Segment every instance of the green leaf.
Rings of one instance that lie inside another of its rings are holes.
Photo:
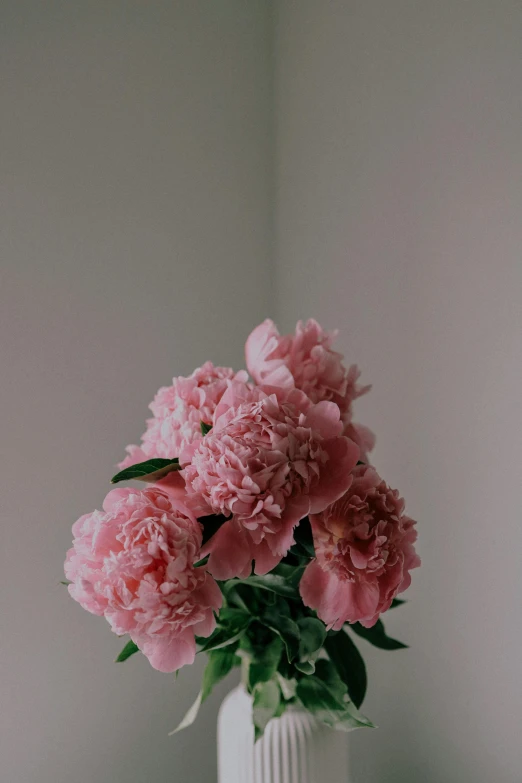
[[[248,625],[246,622],[242,627],[238,629],[221,627],[223,628],[217,628],[210,637],[203,641],[203,645],[199,652],[208,652],[212,650],[219,650],[237,642],[243,635]]]
[[[255,575],[242,579],[235,579],[227,581],[226,590],[231,589],[235,586],[241,584],[273,592],[284,597],[296,600],[300,599],[299,594],[295,586],[289,584],[288,580],[277,574],[269,573],[262,576]]]
[[[395,608],[406,603],[407,601],[403,599],[394,598],[392,601],[390,608],[391,609]]]
[[[252,692],[256,685],[261,682],[266,682],[274,677],[278,668],[283,649],[283,643],[280,637],[270,632],[270,638],[264,640],[262,644],[253,643],[251,639],[244,635],[240,642],[240,650],[239,655],[245,660],[246,680],[247,689]]]
[[[245,627],[252,619],[251,613],[241,608],[237,608],[232,606],[224,606],[219,613],[219,624],[230,628],[239,629]]]
[[[246,631],[252,619],[251,615],[242,610],[229,607],[224,607],[220,612],[218,620],[218,626],[209,638],[197,638],[197,642],[202,646],[199,652],[207,652],[226,647],[238,641]]]
[[[239,661],[234,651],[216,649],[208,654],[208,661],[203,674],[202,687],[194,703],[189,709],[180,723],[168,736],[171,736],[193,724],[203,703],[208,697],[212,691],[214,686],[228,675],[234,666],[238,665]]]
[[[206,423],[202,421],[200,423],[200,427],[202,435],[204,436],[209,433],[212,429],[212,425]]]
[[[386,650],[391,650],[404,649],[408,647],[406,644],[387,636],[382,621],[378,620],[376,624],[371,628],[367,628],[358,623],[348,625],[348,627],[361,637],[365,639],[374,646]]]
[[[59,582],[61,585],[68,586],[71,584],[73,584],[73,582],[69,580],[62,580]]]
[[[291,662],[299,655],[300,637],[299,626],[288,616],[281,614],[277,611],[277,607],[266,609],[260,618],[261,622],[280,636],[285,646],[288,661]]]
[[[324,681],[315,675],[311,675],[300,680],[297,686],[297,695],[303,706],[313,714],[322,722],[338,730],[347,731],[364,727],[373,727],[372,723],[360,713],[352,702],[344,703],[336,698]]]
[[[138,646],[131,640],[129,640],[117,657],[114,661],[119,663],[125,661],[134,654],[139,651]]]
[[[307,662],[311,663],[315,661],[326,639],[326,629],[324,623],[318,619],[310,617],[300,617],[297,622],[299,628],[300,634],[299,656],[300,662]]]
[[[319,659],[316,664],[316,676],[325,683],[332,695],[342,704],[347,701],[347,687],[341,678],[334,664],[329,659]]]
[[[250,614],[254,614],[251,607],[250,607],[248,599],[252,597],[252,591],[246,591],[248,595],[246,597],[242,595],[241,585],[234,586],[234,585],[229,587],[228,583],[222,583],[222,591],[226,598],[227,604],[231,607],[237,607]]]
[[[301,661],[294,664],[296,669],[305,675],[309,675],[314,674],[315,670],[315,661]]]
[[[262,736],[269,721],[276,716],[279,711],[281,699],[280,689],[273,679],[263,683],[258,683],[255,688],[253,694],[253,719],[255,730],[255,740],[257,741]]]
[[[208,662],[203,674],[202,691],[202,704],[210,694],[217,683],[224,679],[235,666],[239,665],[240,661],[234,650],[228,647],[224,649],[215,649],[208,654]]]
[[[280,562],[269,574],[283,577],[289,585],[297,590],[302,576],[306,568],[306,565],[291,565],[286,563]]]
[[[169,732],[168,736],[171,736],[188,727],[194,723],[198,714],[200,707],[202,703],[202,691],[200,691],[194,703],[189,709],[182,720],[176,728],[170,732]]]
[[[277,672],[276,676],[283,697],[287,702],[295,698],[296,694],[297,681],[294,679],[289,679]]]
[[[327,637],[324,645],[330,659],[335,666],[340,677],[347,687],[350,698],[356,707],[360,707],[365,697],[367,686],[367,679],[365,663],[357,648],[347,633],[342,632],[334,636]]]
[[[113,484],[128,480],[139,480],[149,482],[155,482],[162,478],[174,470],[180,470],[178,459],[153,458],[144,462],[133,465],[117,473],[111,480]]]

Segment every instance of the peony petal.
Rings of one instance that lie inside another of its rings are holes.
[[[270,548],[274,553],[278,553],[282,556],[286,555],[287,551],[295,542],[293,534],[293,530],[302,519],[308,515],[310,508],[310,501],[308,497],[302,495],[290,500],[287,504],[281,519],[281,529],[268,539]]]
[[[275,360],[266,362],[262,373],[258,373],[259,377],[259,381],[263,386],[272,387],[284,390],[289,390],[293,388],[294,384],[294,378],[290,371],[281,360]]]
[[[223,603],[223,596],[219,587],[213,577],[207,572],[205,582],[194,594],[195,599],[201,605],[211,607],[215,611],[219,610]],[[209,610],[209,614],[213,616],[213,612]],[[201,636],[206,634],[197,634]]]
[[[179,471],[172,471],[165,476],[165,477],[154,484],[168,494],[172,501],[178,500],[186,503],[187,496],[184,478]]]
[[[340,418],[340,411],[338,406],[333,402],[321,401],[312,407],[306,415],[306,426],[310,427],[322,437],[326,440],[337,438],[342,432],[343,427]]]
[[[316,610],[319,617],[327,626],[333,626],[343,614],[346,601],[346,583],[341,581],[333,572],[322,569],[315,559],[306,568],[300,582],[300,593],[304,604],[310,608]]]
[[[226,521],[202,550],[202,555],[210,553],[207,569],[217,580],[224,580],[236,577],[246,577],[250,575],[252,562],[251,542],[248,533],[238,526],[233,524],[233,520]]]
[[[345,600],[344,610],[341,616],[343,622],[358,622],[367,627],[374,625],[379,615],[379,598],[380,594],[379,587],[376,581],[364,581],[362,582],[350,582],[346,584],[346,588],[344,596]]]
[[[328,442],[323,445],[329,456],[327,468],[322,470],[319,481],[310,497],[311,504],[310,513],[317,514],[343,496],[353,482],[351,473],[357,462],[359,455],[359,450],[355,443],[347,438],[342,437]]]
[[[123,470],[138,463],[143,462],[151,457],[139,446],[135,445],[130,445],[126,447],[127,456],[122,461],[117,464],[118,470]]]
[[[260,544],[255,547],[255,574],[260,575],[265,575],[278,565],[282,558],[282,554],[274,554],[271,550],[265,538]]]
[[[178,670],[185,665],[189,665],[193,663],[195,658],[196,648],[194,634],[189,631],[182,636],[170,637],[142,637],[131,634],[133,640],[148,659],[151,665],[157,670],[166,673],[171,673]]]
[[[252,388],[250,384],[236,380],[230,381],[227,388],[216,407],[213,419],[213,430],[218,432],[221,427],[220,419],[223,415],[228,413],[230,409],[234,409],[243,403],[252,399]]]
[[[254,379],[256,379],[257,368],[267,359],[273,349],[277,347],[277,342],[279,335],[277,328],[271,319],[267,319],[255,328],[251,333],[247,339],[245,347],[245,356],[247,368]]]

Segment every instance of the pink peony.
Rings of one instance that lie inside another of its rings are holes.
[[[350,473],[357,460],[360,449],[343,435],[338,406],[326,400],[315,405],[299,390],[253,388],[239,382],[230,386],[216,409],[214,426],[210,433],[187,448],[180,456],[189,502],[203,502],[200,513],[216,513],[231,517],[210,540],[205,551],[210,551],[208,569],[218,579],[250,575],[253,559],[256,573],[263,574],[274,568],[294,542],[293,530],[297,523],[310,512],[318,513],[344,494],[351,481]]]
[[[73,526],[74,541],[65,561],[65,575],[72,583],[68,588],[72,597],[93,614],[105,616],[114,632],[119,635],[128,634],[146,656],[154,668],[168,673],[193,662],[195,655],[195,635],[207,637],[215,627],[214,611],[221,607],[222,595],[214,579],[201,567],[195,568],[194,564],[199,559],[202,536],[201,525],[184,505],[156,487],[148,487],[142,491],[127,488],[111,490],[105,499],[102,512],[96,511],[81,517]]]
[[[120,470],[153,457],[173,458],[178,456],[184,446],[201,437],[201,421],[210,424],[213,419],[214,410],[226,389],[230,380],[245,381],[247,377],[246,371],[234,372],[231,368],[216,367],[209,361],[193,372],[191,376],[174,378],[172,386],[160,388],[150,406],[154,418],[147,420],[147,428],[141,439],[141,446],[132,445],[127,447],[127,457],[119,464]]]
[[[373,449],[375,445],[375,434],[366,426],[354,423],[350,421],[345,426],[344,434],[356,443],[360,450],[360,460],[365,463],[369,463],[369,454]]]
[[[364,465],[355,468],[353,482],[344,496],[322,512],[310,516],[317,558],[309,564],[301,580],[300,587],[303,603],[318,612],[318,616],[328,625],[339,631],[345,622],[358,622],[367,627],[374,625],[380,614],[389,608],[394,597],[409,587],[411,580],[409,571],[421,564],[413,546],[417,536],[413,520],[404,515],[404,502],[396,490],[391,490],[372,467]]]
[[[281,336],[272,320],[268,319],[253,330],[246,342],[246,361],[249,372],[257,383],[280,387],[286,389],[296,388],[302,390],[313,402],[334,401],[339,407],[343,421],[347,424],[351,420],[353,400],[369,391],[370,386],[362,387],[358,385],[359,371],[355,364],[346,369],[343,363],[343,356],[330,348],[338,332],[326,332],[314,319],[310,319],[305,323],[298,321],[294,335]]]

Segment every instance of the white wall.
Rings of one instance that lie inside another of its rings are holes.
[[[2,413],[1,490],[0,780],[4,783],[213,783],[215,779],[215,717],[221,694],[213,696],[194,729],[175,737],[167,737],[199,690],[200,664],[175,679],[158,673],[138,656],[120,667],[112,663],[122,643],[103,621],[84,612],[59,584],[75,518],[102,503],[115,462],[142,432],[149,402],[158,386],[211,358],[217,363],[242,365],[245,334],[271,310],[270,255],[272,122],[270,36],[267,4],[262,0],[170,0],[166,2],[75,1],[41,2],[1,2],[0,15],[1,96],[0,149],[1,366],[0,407]]]
[[[412,644],[408,652],[369,654],[371,688],[366,710],[380,726],[379,732],[353,733],[354,783],[512,783],[522,779],[521,721],[522,689],[520,669],[521,630],[522,310],[522,5],[518,2],[389,2],[319,2],[312,0],[280,0],[277,37],[278,194],[277,219],[278,303],[283,327],[290,328],[298,317],[316,316],[328,326],[341,328],[340,347],[364,370],[364,380],[375,384],[372,394],[358,404],[360,415],[378,433],[377,467],[407,497],[410,513],[418,519],[423,568],[414,575],[409,604],[389,616],[389,629]]]

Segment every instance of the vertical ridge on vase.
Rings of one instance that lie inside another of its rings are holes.
[[[299,783],[303,773],[299,768],[298,748],[299,742],[298,731],[299,719],[294,721],[286,721],[285,724],[286,733],[288,737],[287,747],[289,748],[290,763],[289,767],[290,777],[288,783]]]
[[[311,714],[296,707],[290,707],[281,717],[273,719],[268,723],[263,738],[254,744],[254,730],[252,718],[252,700],[243,687],[239,686],[226,697],[219,712],[218,723],[218,783],[324,783],[325,778],[330,783],[349,783],[348,768],[347,737],[317,722]]]
[[[310,779],[309,772],[309,767],[307,755],[308,753],[308,742],[307,740],[310,733],[310,727],[308,722],[300,721],[296,724],[296,730],[299,736],[299,764],[295,783],[309,783]]]

